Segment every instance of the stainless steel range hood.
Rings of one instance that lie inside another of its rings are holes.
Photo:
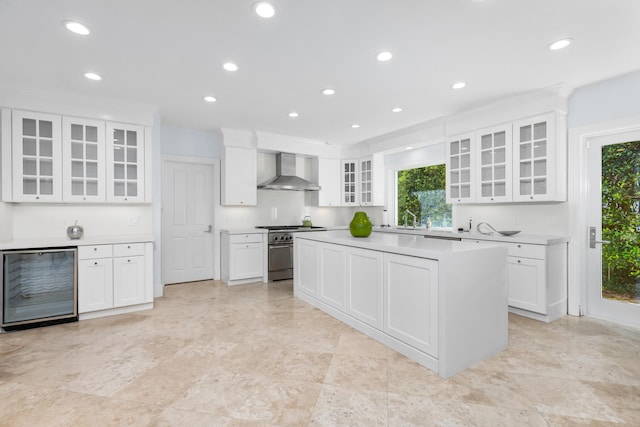
[[[259,189],[278,190],[301,191],[317,191],[321,189],[320,185],[315,184],[300,177],[296,176],[296,158],[295,154],[289,153],[276,153],[276,176],[263,183],[259,184],[257,188]]]

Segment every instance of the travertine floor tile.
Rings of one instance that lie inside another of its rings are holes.
[[[292,296],[292,281],[229,287],[220,282],[206,281],[165,287],[165,297],[156,300],[152,310],[0,335],[0,426],[264,426],[505,426],[589,426],[640,425],[640,330],[587,318],[565,317],[549,324],[514,315],[509,316],[509,349],[447,380]]]

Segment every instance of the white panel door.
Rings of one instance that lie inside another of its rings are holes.
[[[112,258],[103,258],[101,259],[86,259],[78,261],[78,313],[84,313],[99,310],[113,308],[113,262]]]
[[[207,164],[172,161],[165,161],[163,165],[163,206],[162,210],[163,226],[163,262],[164,284],[213,279],[213,165]]]
[[[346,298],[346,251],[344,246],[327,244],[321,244],[319,250],[319,273],[320,277],[319,282],[319,293],[318,298],[322,301],[331,306],[338,309],[344,310]]]
[[[355,318],[378,329],[383,329],[382,318],[382,286],[383,272],[382,253],[375,251],[356,248],[349,248],[347,252],[347,306],[346,311]]]
[[[144,303],[145,302],[145,256],[134,256],[130,257],[113,258],[113,307],[120,307]]]

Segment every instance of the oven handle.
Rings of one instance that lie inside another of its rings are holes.
[[[286,245],[268,245],[269,249],[276,249],[287,248],[292,247],[292,244],[288,244]]]

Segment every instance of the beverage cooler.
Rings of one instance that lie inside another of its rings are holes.
[[[0,267],[0,277],[2,288],[2,328],[6,330],[20,329],[57,323],[77,321],[77,247],[72,247],[57,248],[1,251],[2,263]]]

